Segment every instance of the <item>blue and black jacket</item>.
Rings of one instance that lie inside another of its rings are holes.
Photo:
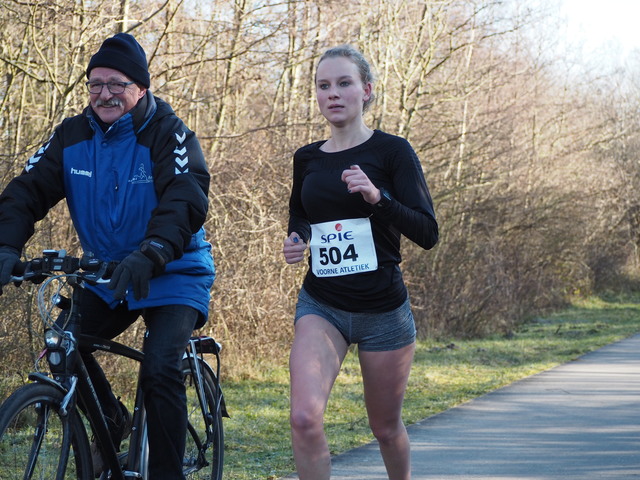
[[[52,207],[65,198],[84,253],[106,261],[121,260],[137,249],[144,239],[159,238],[173,248],[174,260],[167,264],[165,273],[151,280],[150,293],[147,298],[136,301],[131,294],[126,298],[131,309],[172,304],[185,304],[197,309],[205,322],[208,312],[209,294],[215,275],[210,244],[205,240],[203,226],[208,208],[209,175],[202,150],[196,137],[175,114],[168,104],[148,92],[137,106],[110,126],[104,128],[90,106],[81,114],[64,120],[45,144],[31,157],[22,173],[10,182],[0,197],[0,244],[21,250],[33,233],[35,223],[44,217]],[[90,287],[110,305],[116,306],[112,291],[103,286]]]

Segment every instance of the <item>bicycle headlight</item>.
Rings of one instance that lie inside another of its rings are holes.
[[[45,343],[46,347],[50,349],[56,348],[60,346],[61,340],[61,335],[53,329],[49,329],[44,332]]]

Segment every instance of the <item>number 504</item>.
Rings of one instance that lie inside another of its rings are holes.
[[[349,244],[343,253],[339,247],[323,247],[319,248],[320,264],[324,266],[331,264],[333,265],[340,264],[344,260],[351,260],[355,262],[359,256],[356,252],[354,244]]]

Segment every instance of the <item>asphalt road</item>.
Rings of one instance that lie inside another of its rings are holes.
[[[640,334],[588,354],[575,361],[525,379],[408,427],[412,445],[412,480],[442,480],[493,479],[497,480],[606,479],[640,479]],[[377,445],[375,442],[333,458],[332,480],[388,480]],[[297,474],[291,474],[285,479],[298,479]]]

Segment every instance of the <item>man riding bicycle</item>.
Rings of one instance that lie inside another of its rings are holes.
[[[140,378],[145,397],[149,436],[149,479],[181,479],[186,425],[185,391],[181,374],[181,358],[193,330],[206,323],[211,288],[215,277],[211,246],[205,239],[203,225],[208,209],[209,176],[203,154],[196,136],[176,115],[168,104],[151,93],[146,53],[132,35],[121,33],[106,40],[90,60],[86,71],[90,105],[80,114],[66,119],[56,128],[47,142],[29,159],[23,172],[10,182],[0,197],[0,290],[8,281],[22,249],[34,232],[34,226],[52,207],[65,198],[85,256],[119,263],[108,285],[87,286],[81,302],[82,333],[110,339],[123,332],[141,315],[147,328],[144,340],[145,357]],[[129,431],[130,415],[111,391],[111,387],[91,352],[82,352],[117,448]]]

